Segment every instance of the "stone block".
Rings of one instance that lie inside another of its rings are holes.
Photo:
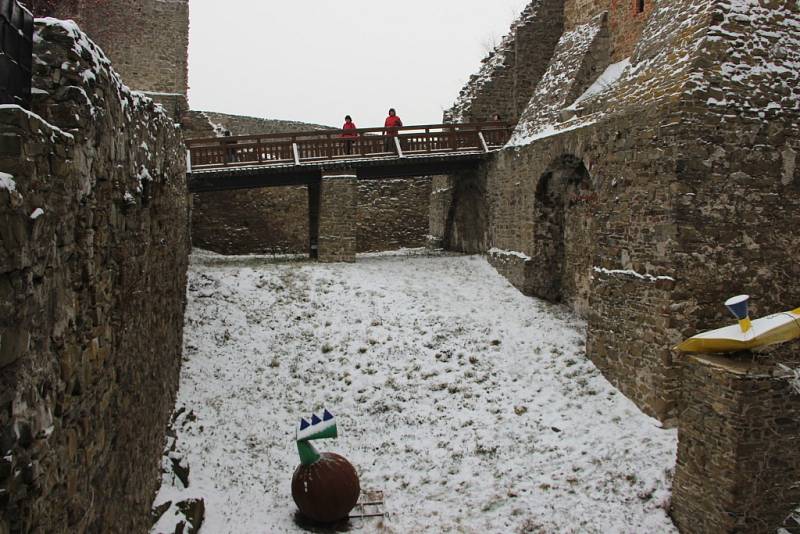
[[[29,330],[16,327],[0,327],[0,369],[15,362],[24,356],[30,348],[30,342],[31,336]]]

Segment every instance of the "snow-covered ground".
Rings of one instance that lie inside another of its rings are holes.
[[[298,419],[326,407],[338,417],[340,438],[316,443],[319,449],[341,453],[357,467],[363,488],[385,491],[387,518],[353,522],[351,531],[403,533],[508,533],[521,532],[676,533],[665,511],[675,459],[676,431],[662,429],[609,384],[584,355],[584,324],[563,308],[521,295],[480,256],[426,255],[417,254],[360,256],[357,264],[322,264],[251,257],[228,258],[195,252],[190,270],[183,367],[177,409],[175,457],[182,456],[191,470],[187,489],[168,471],[155,504],[196,496],[205,499],[206,517],[202,533],[300,533],[290,492],[291,475],[299,460],[292,436]],[[175,510],[168,510],[153,532],[166,532]]]

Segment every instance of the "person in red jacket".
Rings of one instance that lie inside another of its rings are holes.
[[[384,133],[385,137],[385,152],[391,152],[395,151],[394,137],[398,135],[397,129],[403,126],[401,119],[397,116],[395,108],[390,108],[388,116],[385,121],[385,127],[386,129]]]
[[[353,131],[357,129],[356,125],[352,121],[352,116],[346,115],[344,124],[342,128],[343,132],[341,137],[345,139],[344,144],[345,154],[351,154],[354,140],[358,135]]]

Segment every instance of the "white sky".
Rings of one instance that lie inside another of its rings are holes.
[[[469,76],[477,72],[490,42],[499,42],[528,0],[224,0],[190,0],[189,98],[192,109],[341,126],[344,115],[351,114],[358,127],[382,126],[388,107],[395,107],[406,125],[441,122],[442,110],[451,106]]]

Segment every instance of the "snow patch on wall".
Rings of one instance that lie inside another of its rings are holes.
[[[11,192],[16,191],[16,183],[13,179],[12,175],[6,173],[0,172],[0,190],[7,190]]]
[[[531,257],[521,252],[517,251],[505,250],[492,247],[487,253],[493,256],[510,256],[519,258],[525,261],[531,261]]]
[[[592,271],[599,273],[612,276],[623,276],[634,277],[643,280],[654,282],[661,281],[659,280],[675,281],[674,277],[666,276],[656,276],[646,273],[639,273],[633,270],[610,270],[605,268],[594,266]]]
[[[575,110],[580,103],[589,98],[608,90],[617,83],[623,73],[630,65],[630,57],[618,62],[610,65],[606,69],[591,86],[568,107],[566,109]]]

